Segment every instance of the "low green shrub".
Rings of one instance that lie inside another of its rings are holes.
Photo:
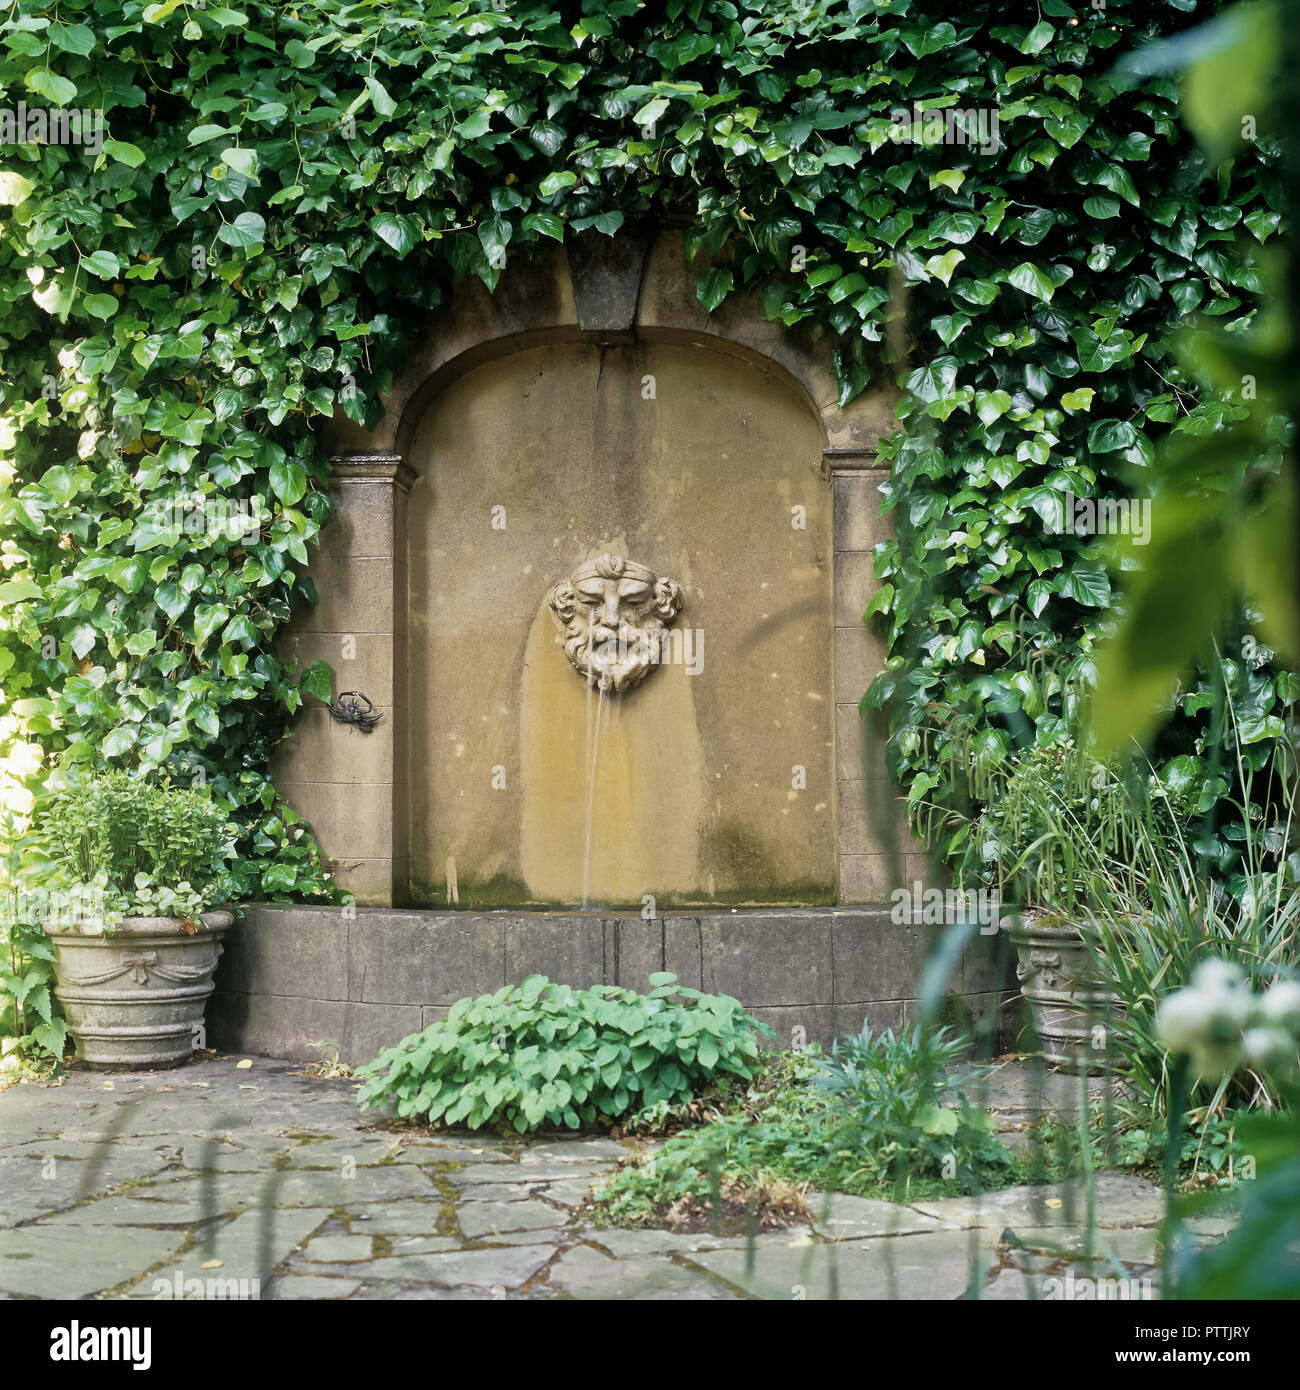
[[[827,1058],[816,1053],[770,1063],[782,1083],[771,1088],[752,1087],[736,1110],[705,1126],[675,1135],[654,1152],[621,1167],[595,1193],[597,1218],[618,1226],[680,1220],[746,1203],[760,1225],[770,1207],[799,1208],[807,1188],[881,1197],[978,1190],[1000,1185],[1014,1173],[1012,1154],[995,1137],[993,1120],[970,1101],[987,1069],[959,1065],[967,1041],[942,1029],[915,1028],[896,1037],[890,1031],[875,1036],[866,1025],[860,1034],[837,1043]]]
[[[358,1097],[363,1106],[390,1106],[395,1117],[477,1128],[506,1124],[521,1132],[550,1126],[576,1128],[683,1101],[719,1076],[752,1077],[759,1058],[758,1034],[771,1031],[745,1015],[739,1001],[679,987],[673,974],[651,975],[648,996],[609,985],[578,991],[536,975],[487,997],[461,999],[444,1019],[388,1050],[359,1071],[367,1078]]]

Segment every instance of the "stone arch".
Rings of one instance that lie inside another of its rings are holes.
[[[322,656],[335,667],[340,689],[361,689],[385,717],[370,736],[331,720],[323,707],[303,712],[297,733],[275,761],[276,781],[340,864],[339,879],[365,905],[403,904],[410,873],[410,721],[407,705],[406,534],[414,433],[433,402],[469,372],[501,358],[549,344],[665,344],[735,358],[795,395],[821,430],[821,472],[832,493],[832,556],[835,834],[839,902],[884,901],[902,865],[910,882],[920,860],[895,858],[866,824],[867,769],[856,704],[884,657],[860,617],[875,587],[869,550],[885,533],[878,511],[876,443],[892,425],[893,394],[886,388],[869,391],[842,410],[826,348],[764,319],[757,295],[736,293],[709,316],[698,300],[680,229],[664,228],[647,237],[584,235],[506,270],[494,292],[475,279],[460,281],[385,397],[385,415],[368,431],[338,415],[325,438],[334,464],[337,513],[311,566],[322,604],[297,618],[288,634],[303,662]],[[343,642],[351,635],[355,656],[340,661]]]

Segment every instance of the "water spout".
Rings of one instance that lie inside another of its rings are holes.
[[[596,780],[597,775],[600,727],[604,704],[605,686],[602,681],[598,692],[594,727],[590,736],[590,769],[586,812],[585,843],[582,888],[582,909],[588,909],[588,889]],[[588,700],[589,722],[590,718],[590,700]]]

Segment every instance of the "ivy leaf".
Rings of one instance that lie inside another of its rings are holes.
[[[543,179],[539,185],[539,192],[542,197],[550,197],[565,189],[577,183],[578,177],[574,172],[566,170],[552,172]]]
[[[1106,606],[1109,602],[1111,593],[1109,578],[1103,567],[1077,564],[1061,578],[1060,593],[1086,606],[1098,608]]]
[[[1040,21],[1029,30],[1020,46],[1020,51],[1026,54],[1035,55],[1042,52],[1051,42],[1055,35],[1055,29],[1045,21]]]
[[[926,404],[938,401],[951,392],[955,385],[958,367],[956,359],[944,356],[926,367],[918,369],[908,376],[905,383],[907,391],[919,401]]]
[[[386,117],[394,114],[397,109],[397,105],[381,82],[372,76],[366,76],[365,85],[371,99],[372,107],[378,115]]]
[[[286,505],[291,506],[297,503],[305,493],[307,484],[307,477],[305,469],[295,461],[283,456],[272,463],[269,474],[271,487],[277,498]]]
[[[382,213],[372,218],[369,224],[372,231],[397,252],[399,257],[404,258],[420,241],[419,225],[413,217],[404,214]]]
[[[521,225],[525,231],[535,231],[559,241],[563,241],[565,224],[558,215],[547,212],[535,212],[524,217]]]
[[[716,267],[705,271],[698,279],[696,289],[697,296],[709,314],[713,313],[734,285],[733,272],[729,269]]]
[[[1097,176],[1095,181],[1135,206],[1140,206],[1140,200],[1131,177],[1120,165],[1111,164],[1105,166]]]
[[[33,185],[27,178],[13,171],[0,171],[0,206],[15,206],[25,201],[31,194]]]
[[[245,250],[262,245],[266,229],[265,220],[258,214],[246,211],[238,215],[232,223],[223,223],[218,232],[219,239],[234,248]]]
[[[1006,275],[1008,282],[1017,288],[1043,301],[1050,301],[1055,291],[1054,283],[1036,266],[1029,262],[1023,262]]]

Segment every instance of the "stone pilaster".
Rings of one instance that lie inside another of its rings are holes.
[[[409,865],[408,721],[406,703],[406,499],[415,475],[398,454],[346,454],[335,459],[331,493],[337,515],[322,531],[321,548],[309,571],[320,598],[319,605],[296,616],[287,638],[291,655],[303,666],[324,658],[335,671],[334,698],[348,690],[362,693],[383,717],[370,734],[333,719],[327,707],[313,702],[301,714],[293,736],[277,753],[273,773],[278,788],[310,823],[325,853],[336,861],[336,880],[363,905],[400,905],[405,899]]]
[[[891,534],[890,518],[881,515],[879,485],[888,475],[888,468],[879,465],[874,447],[830,447],[823,454],[834,492],[834,691],[836,722],[838,865],[841,903],[885,902],[910,867],[906,861],[916,846],[909,841],[902,807],[894,802],[885,766],[883,731],[868,739],[858,705],[871,682],[884,668],[883,641],[862,621],[865,608],[878,587],[872,562],[872,548]]]

